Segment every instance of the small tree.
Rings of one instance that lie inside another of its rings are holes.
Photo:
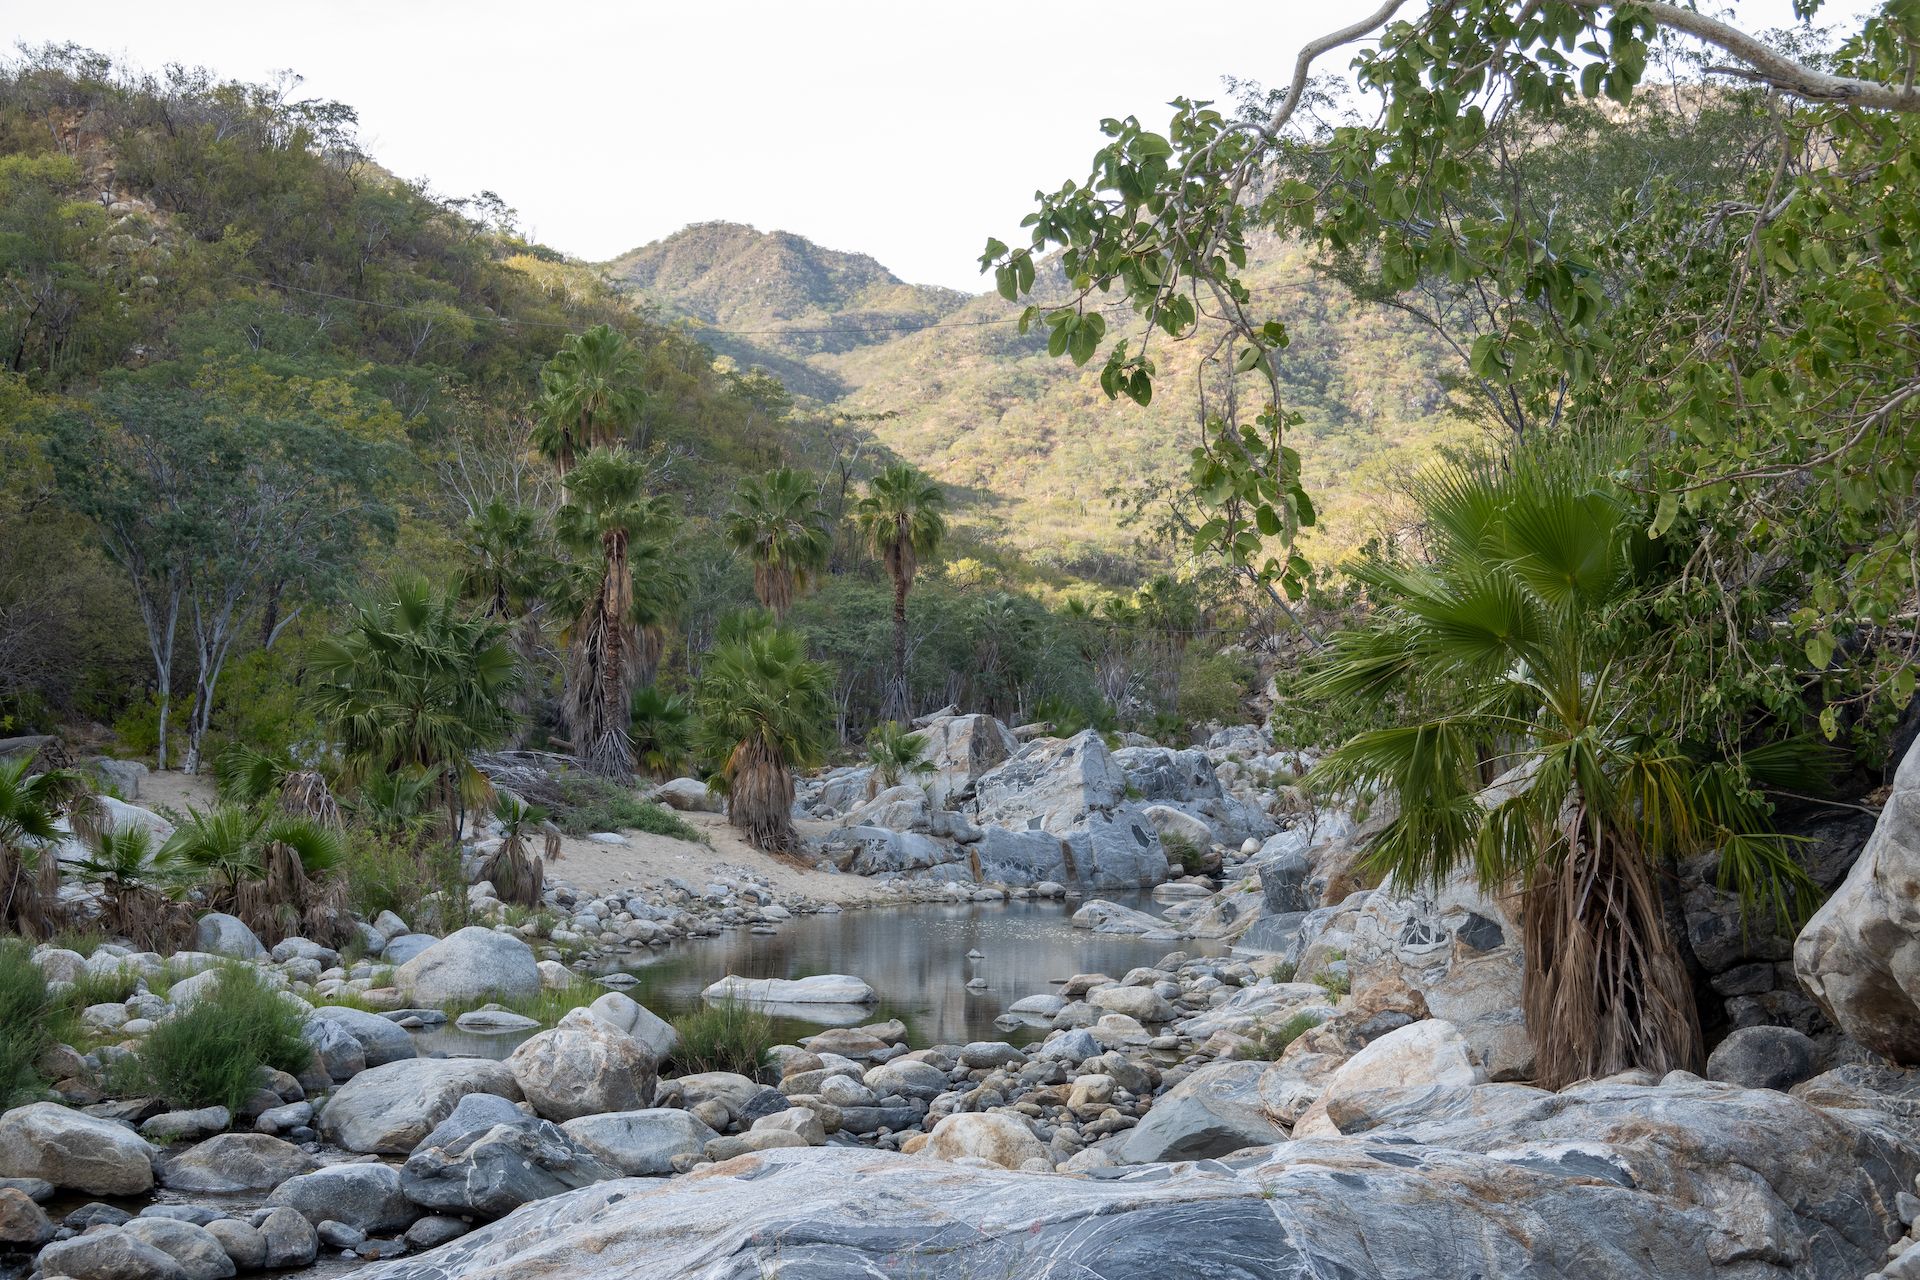
[[[826,665],[807,659],[800,635],[786,628],[764,627],[718,645],[707,655],[695,696],[701,719],[697,739],[703,755],[716,763],[713,785],[729,797],[729,820],[755,848],[776,852],[794,852],[800,845],[790,816],[794,799],[793,769],[817,766],[829,748],[832,676]]]
[[[759,477],[745,477],[739,484],[725,531],[729,544],[753,565],[755,594],[776,619],[783,622],[797,592],[806,588],[814,575],[826,566],[830,550],[826,514],[816,482],[804,472],[782,467]]]
[[[544,867],[541,859],[527,848],[528,837],[545,819],[544,811],[528,804],[509,791],[498,790],[495,797],[494,815],[502,827],[501,843],[484,866],[484,878],[492,883],[501,901],[531,908],[540,906],[544,887]]]
[[[874,778],[879,788],[889,788],[899,785],[907,772],[930,772],[934,766],[922,758],[926,740],[924,734],[909,732],[898,721],[888,720],[875,725],[866,738],[867,759],[874,771]]]
[[[639,352],[625,336],[603,323],[568,338],[542,369],[533,443],[553,463],[565,484],[579,457],[593,449],[623,443],[625,434],[641,418],[647,400],[641,381],[645,369]]]
[[[892,681],[885,704],[891,718],[906,721],[912,716],[906,670],[907,599],[921,560],[934,554],[945,537],[944,493],[933,479],[912,465],[898,464],[873,477],[867,493],[856,506],[856,520],[870,548],[882,560],[893,583],[893,662]]]
[[[693,723],[691,706],[685,697],[663,691],[656,685],[650,684],[637,689],[633,696],[631,734],[637,764],[640,770],[657,779],[668,778],[685,767],[692,748]]]
[[[56,823],[63,812],[85,793],[77,773],[58,769],[30,775],[31,758],[24,757],[0,763],[0,927],[35,939],[49,936],[58,928],[62,915],[58,901],[59,866],[51,848],[65,836]]]
[[[214,907],[232,913],[270,941],[297,933],[322,937],[337,933],[345,888],[337,879],[325,884],[345,856],[341,834],[319,822],[267,809],[223,804],[204,811],[192,809],[157,855],[181,883],[203,889]]]

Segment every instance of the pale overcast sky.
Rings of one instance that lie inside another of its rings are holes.
[[[498,3],[493,0],[89,0],[83,5],[17,0],[0,31],[27,44],[71,40],[152,69],[177,61],[252,80],[289,68],[305,76],[304,94],[349,102],[360,114],[362,144],[386,167],[448,196],[496,190],[537,238],[584,259],[604,259],[700,220],[725,219],[801,234],[835,249],[865,251],[909,281],[983,290],[974,262],[988,234],[1011,240],[1036,188],[1084,176],[1102,116],[1136,113],[1159,124],[1174,95],[1219,96],[1222,74],[1273,83],[1285,79],[1298,45],[1373,8],[1377,0],[1291,1],[1202,9],[1154,0],[1105,0],[1097,5],[709,0],[703,3]],[[1739,0],[1739,17],[1757,27],[1788,20],[1790,0]]]

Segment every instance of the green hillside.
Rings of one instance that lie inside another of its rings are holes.
[[[775,372],[797,392],[862,415],[889,415],[873,425],[882,443],[972,496],[962,519],[974,536],[1058,569],[1092,572],[1132,541],[1108,492],[1184,473],[1202,414],[1196,374],[1213,335],[1154,347],[1163,376],[1151,406],[1109,401],[1099,388],[1097,361],[1082,370],[1046,355],[1044,332],[1018,333],[1016,308],[990,293],[966,299],[950,291],[905,285],[868,257],[826,250],[790,234],[709,222],[615,259],[611,273],[669,313],[694,319],[703,340],[739,361]],[[1328,551],[1350,548],[1394,524],[1389,484],[1464,429],[1449,412],[1443,378],[1450,356],[1432,335],[1402,313],[1354,301],[1339,284],[1320,278],[1293,246],[1267,241],[1249,273],[1258,298],[1287,318],[1294,340],[1279,362],[1306,444],[1301,450],[1324,523],[1316,539]],[[1111,312],[1110,333],[1138,342],[1144,326],[1124,312]],[[1210,386],[1210,405],[1217,409],[1224,387]]]

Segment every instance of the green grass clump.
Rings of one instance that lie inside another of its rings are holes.
[[[554,989],[543,988],[537,995],[484,998],[452,1002],[441,1007],[451,1021],[463,1014],[492,1003],[517,1014],[533,1019],[545,1027],[551,1027],[572,1010],[588,1005],[607,992],[606,988],[584,981],[577,981],[564,988]]]
[[[1259,1026],[1250,1035],[1244,1056],[1253,1060],[1276,1061],[1289,1045],[1307,1030],[1319,1025],[1319,1019],[1311,1013],[1301,1012],[1292,1016],[1275,1026]]]
[[[1169,862],[1178,864],[1186,875],[1201,875],[1205,868],[1205,851],[1194,841],[1178,833],[1166,833],[1161,835],[1160,840]]]
[[[1293,982],[1297,973],[1297,963],[1283,960],[1275,962],[1268,972],[1268,976],[1276,983],[1284,984]]]
[[[719,1070],[757,1078],[767,1063],[769,1050],[777,1042],[773,1020],[765,1013],[737,1000],[722,1000],[671,1020],[679,1040],[670,1057],[681,1075]]]
[[[1351,989],[1351,976],[1346,973],[1323,972],[1313,979],[1314,983],[1320,986],[1335,1000],[1350,994]]]
[[[267,985],[249,965],[224,965],[212,990],[188,1009],[159,1021],[124,1068],[119,1083],[157,1094],[178,1108],[220,1105],[236,1111],[257,1086],[257,1073],[262,1065],[296,1073],[312,1061],[312,1050],[301,1035],[305,1017],[298,1007]]]
[[[469,923],[465,882],[457,851],[445,844],[414,848],[405,838],[364,830],[355,832],[345,852],[341,872],[349,887],[349,906],[363,918],[371,920],[387,909],[417,925],[422,905],[430,899],[438,906],[439,918],[448,933]]]
[[[34,1100],[45,1088],[46,1082],[35,1069],[35,1063],[55,1041],[54,1027],[63,1011],[23,942],[10,940],[0,945],[0,1109]]]
[[[628,829],[699,843],[705,842],[704,834],[669,809],[656,803],[641,800],[633,789],[590,774],[570,773],[561,779],[562,802],[556,809],[553,819],[564,833],[571,835]]]

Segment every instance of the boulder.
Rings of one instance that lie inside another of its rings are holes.
[[[1058,835],[1071,834],[1093,813],[1111,813],[1126,797],[1127,779],[1097,731],[1088,730],[1064,740],[1042,739],[1025,744],[1009,759],[979,776],[975,783],[975,802],[971,816],[976,824],[1019,830],[1042,830]]]
[[[609,992],[586,1006],[593,1015],[609,1025],[641,1042],[659,1059],[665,1059],[677,1044],[678,1036],[671,1025],[623,993]]]
[[[196,946],[198,950],[237,959],[250,960],[261,960],[269,957],[267,949],[250,927],[236,917],[226,913],[212,912],[201,917],[196,926]]]
[[[332,1081],[345,1081],[365,1070],[368,1064],[362,1043],[338,1021],[309,1015],[302,1028],[302,1037],[313,1050],[315,1064]]]
[[[1036,1137],[1029,1124],[1017,1116],[1002,1112],[955,1113],[941,1119],[931,1131],[922,1152],[937,1159],[954,1160],[965,1158],[987,1161],[1006,1169],[1019,1169],[1029,1160],[1041,1160],[1051,1164],[1046,1145]]]
[[[39,1205],[24,1191],[16,1187],[0,1187],[0,1252],[6,1252],[37,1249],[53,1238],[57,1228]]]
[[[695,779],[682,777],[663,783],[654,790],[651,799],[669,808],[684,812],[719,813],[722,809],[722,801],[705,783]]]
[[[447,936],[399,966],[394,975],[394,984],[408,1000],[427,1005],[533,997],[540,993],[540,977],[533,951],[519,937],[472,925]]]
[[[514,1075],[505,1064],[488,1060],[415,1058],[390,1063],[364,1071],[335,1092],[320,1113],[318,1126],[323,1136],[343,1147],[356,1152],[403,1154],[410,1152],[430,1130],[449,1115],[460,1098],[471,1093],[492,1093],[517,1101],[522,1095]]]
[[[43,1179],[56,1186],[93,1195],[122,1196],[143,1194],[154,1185],[152,1148],[128,1127],[52,1103],[40,1102],[13,1109],[0,1116],[0,1177]]]
[[[191,1280],[223,1280],[236,1274],[235,1264],[217,1238],[202,1226],[169,1218],[140,1216],[120,1228],[124,1233],[158,1250],[173,1259]]]
[[[271,1190],[292,1177],[314,1171],[319,1165],[307,1152],[289,1142],[262,1133],[229,1133],[216,1136],[160,1163],[160,1184],[173,1191],[221,1194]]]
[[[1818,1046],[1807,1035],[1790,1027],[1774,1026],[1754,1026],[1733,1031],[1713,1050],[1707,1062],[1706,1077],[1711,1080],[1730,1082],[1751,1088],[1786,1090],[1815,1075],[1819,1055]]]
[[[859,978],[847,975],[828,974],[811,976],[793,980],[748,978],[729,975],[707,987],[702,994],[707,1001],[735,1000],[752,1005],[815,1004],[866,1005],[876,1003],[878,998],[872,988]]]
[[[37,1262],[42,1275],[68,1277],[72,1280],[189,1280],[189,1273],[170,1255],[124,1230],[114,1229],[87,1233],[48,1245],[39,1255]]]
[[[936,808],[946,808],[959,799],[971,794],[977,781],[984,773],[1012,757],[1020,746],[1006,726],[992,716],[981,714],[936,717],[920,730],[924,740],[922,759],[933,768],[928,773],[914,775]]]
[[[526,1101],[546,1120],[561,1121],[607,1112],[630,1111],[648,1107],[653,1099],[658,1060],[649,1046],[619,1030],[587,1009],[574,1009],[555,1027],[526,1039],[505,1062]]]
[[[561,1127],[568,1137],[624,1176],[658,1176],[673,1173],[675,1158],[698,1156],[718,1134],[713,1129],[686,1111],[669,1108],[653,1108],[585,1116],[564,1122]]]
[[[550,1122],[529,1119],[459,1136],[443,1147],[426,1142],[409,1157],[402,1172],[402,1188],[413,1203],[427,1209],[482,1218],[500,1217],[525,1203],[621,1176],[619,1171]]]
[[[1329,1076],[1315,1105],[1294,1126],[1295,1138],[1342,1131],[1327,1112],[1349,1095],[1404,1088],[1464,1088],[1486,1083],[1486,1074],[1458,1029],[1444,1020],[1426,1019],[1395,1029],[1371,1041]]]
[[[931,825],[931,809],[927,792],[917,785],[903,784],[882,791],[872,798],[857,806],[837,821],[844,826],[865,826],[893,832],[928,832]]]
[[[267,1266],[268,1247],[264,1234],[250,1223],[234,1218],[219,1218],[205,1225],[206,1229],[216,1240],[239,1271],[246,1272],[262,1270]]]
[[[1793,966],[1804,987],[1843,1032],[1869,1049],[1904,1065],[1920,1064],[1920,740],[1907,750],[1870,839],[1840,886],[1808,922],[1794,945]]]
[[[1073,927],[1105,934],[1134,934],[1146,936],[1179,937],[1181,932],[1167,920],[1104,899],[1094,898],[1084,903],[1071,917]]]
[[[313,1017],[336,1023],[359,1043],[367,1067],[376,1067],[418,1056],[413,1040],[406,1030],[391,1020],[376,1014],[345,1006],[322,1006],[314,1010]]]
[[[194,1141],[226,1130],[232,1124],[232,1115],[225,1106],[212,1106],[192,1110],[163,1112],[142,1122],[140,1132],[147,1138],[162,1142]]]
[[[835,832],[824,842],[823,853],[841,870],[868,876],[912,873],[955,863],[961,855],[957,845],[920,832],[899,831],[873,825],[854,825]]]
[[[403,933],[387,937],[379,956],[389,966],[400,966],[418,957],[440,941],[436,935],[422,933]]]
[[[1407,1280],[1786,1280],[1853,1280],[1878,1268],[1903,1229],[1894,1205],[1920,1167],[1920,1157],[1879,1128],[1772,1093],[1700,1083],[1663,1087],[1584,1086],[1554,1095],[1516,1085],[1409,1091],[1395,1122],[1360,1137],[1299,1140],[1229,1162],[1134,1170],[1126,1177],[1055,1177],[836,1147],[768,1151],[695,1178],[601,1184],[542,1201],[424,1256],[364,1268],[355,1280],[576,1280],[584,1276],[685,1280],[718,1275],[911,1275],[920,1280],[1085,1274],[1090,1267],[1111,1280],[1187,1275],[1259,1280],[1344,1276]]]
[[[353,1163],[333,1165],[288,1180],[266,1197],[268,1208],[290,1207],[315,1226],[326,1220],[354,1226],[369,1234],[404,1230],[419,1214],[403,1191],[401,1170],[381,1163]]]
[[[265,1245],[265,1267],[269,1269],[283,1269],[310,1265],[317,1255],[318,1240],[314,1224],[298,1211],[289,1207],[277,1207],[269,1210],[259,1222],[258,1228]]]
[[[1227,1061],[1204,1065],[1156,1099],[1143,1121],[1107,1145],[1110,1156],[1127,1163],[1212,1158],[1242,1149],[1286,1141],[1286,1133],[1268,1118],[1261,1104],[1260,1079],[1268,1064],[1249,1061]]]
[[[1150,987],[1136,986],[1115,986],[1097,989],[1086,996],[1088,1003],[1098,1008],[1124,1014],[1142,1023],[1163,1023],[1171,1020],[1176,1014],[1169,1002]]]

